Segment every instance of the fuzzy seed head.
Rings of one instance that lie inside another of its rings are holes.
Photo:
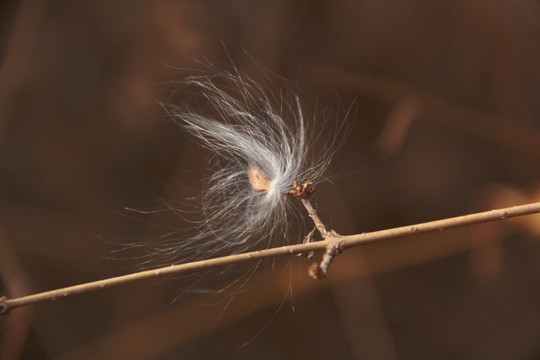
[[[186,260],[202,257],[198,254],[234,253],[249,250],[263,243],[266,248],[273,238],[287,239],[291,221],[297,219],[299,211],[296,199],[283,195],[293,188],[294,180],[302,183],[309,181],[315,184],[321,180],[335,150],[335,137],[314,152],[315,144],[319,144],[324,131],[321,124],[312,119],[306,123],[298,97],[290,92],[279,92],[280,96],[273,96],[271,91],[243,75],[226,73],[196,76],[187,79],[181,84],[196,94],[199,101],[196,105],[164,105],[165,109],[184,133],[211,153],[211,159],[219,164],[211,169],[200,198],[200,218],[195,221],[196,233],[179,242],[174,251],[169,247],[172,256]]]

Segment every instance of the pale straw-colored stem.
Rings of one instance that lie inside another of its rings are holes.
[[[325,226],[320,219],[316,211],[313,207],[308,199],[301,199],[301,201],[303,205],[306,209],[308,213],[308,214],[313,221],[317,229],[323,238],[324,239],[331,235],[330,234],[327,230]]]
[[[467,226],[482,223],[506,219],[540,212],[540,202],[505,208],[440,220],[367,233],[344,236],[335,235],[331,232],[327,232],[327,236],[324,240],[309,243],[292,245],[198,261],[155,269],[68,287],[12,299],[5,296],[0,299],[0,314],[5,314],[15,308],[46,301],[56,300],[64,297],[117,286],[142,280],[201,271],[206,269],[240,263],[255,262],[262,259],[293,255],[313,251],[326,251],[329,245],[339,244],[339,249],[345,249],[369,243],[391,239]]]

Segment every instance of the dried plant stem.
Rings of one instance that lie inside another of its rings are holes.
[[[309,215],[313,221],[317,229],[323,238],[324,239],[332,235],[327,231],[327,230],[325,226],[320,219],[316,211],[311,204],[308,199],[301,199],[301,201],[303,205],[306,209]]]
[[[309,243],[292,245],[198,261],[155,269],[68,287],[27,296],[11,299],[5,296],[0,299],[0,315],[8,313],[12,309],[41,302],[54,300],[69,296],[112,287],[142,280],[199,271],[206,269],[233,264],[252,262],[268,258],[306,253],[313,251],[328,251],[329,247],[339,245],[340,250],[369,243],[419,234],[439,231],[476,224],[506,219],[540,212],[540,202],[518,206],[510,207],[435,221],[367,233],[344,236],[338,235],[331,231],[327,232],[324,240]]]
[[[312,264],[309,269],[309,275],[313,278],[319,280],[328,276],[328,269],[330,264],[337,255],[341,254],[342,250],[341,246],[342,240],[342,236],[338,234],[333,230],[328,231],[318,216],[316,211],[307,199],[301,199],[302,203],[308,212],[309,215],[313,221],[317,230],[318,230],[324,240],[333,240],[327,247],[325,252],[321,260],[320,264],[316,263]],[[308,258],[311,258],[313,253],[309,252]],[[311,238],[313,231],[307,236]]]

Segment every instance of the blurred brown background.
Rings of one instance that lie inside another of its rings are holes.
[[[259,65],[290,80],[306,96],[306,107],[341,116],[353,102],[350,135],[330,170],[334,183],[318,187],[317,202],[326,224],[342,233],[365,232],[535,201],[540,198],[540,3],[536,1],[416,1],[91,1],[29,0],[5,1],[0,4],[2,64],[0,72],[0,291],[13,297],[132,272],[137,263],[116,257],[112,243],[161,235],[155,223],[175,224],[174,214],[165,213],[134,221],[123,206],[139,209],[160,207],[159,198],[179,200],[179,187],[199,187],[201,166],[206,156],[162,116],[155,102],[163,97],[159,84],[170,80],[170,67],[198,70],[201,59],[218,67],[234,63],[241,71],[256,77]],[[276,262],[255,273],[253,280],[234,296],[182,295],[192,279],[152,281],[19,309],[0,319],[0,358],[10,359],[540,359],[540,224],[537,216],[364,246],[342,254],[331,267],[331,277],[317,283],[306,276],[307,262],[300,258]],[[211,285],[197,285],[200,290],[220,289],[217,271]]]

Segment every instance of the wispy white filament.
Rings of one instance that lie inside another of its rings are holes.
[[[164,105],[167,112],[182,130],[197,143],[209,150],[216,166],[211,167],[200,197],[200,213],[195,220],[195,233],[177,240],[176,244],[169,243],[165,251],[169,257],[184,261],[224,252],[234,253],[260,246],[266,247],[272,239],[291,242],[301,242],[303,237],[288,239],[290,224],[298,219],[298,200],[284,194],[292,189],[294,180],[303,183],[310,180],[314,185],[321,181],[335,150],[335,136],[330,136],[328,141],[321,143],[323,124],[317,119],[305,120],[298,96],[289,93],[273,96],[264,87],[244,76],[228,73],[190,77],[181,83],[203,101],[194,105]],[[264,186],[249,180],[254,170],[265,181]]]

